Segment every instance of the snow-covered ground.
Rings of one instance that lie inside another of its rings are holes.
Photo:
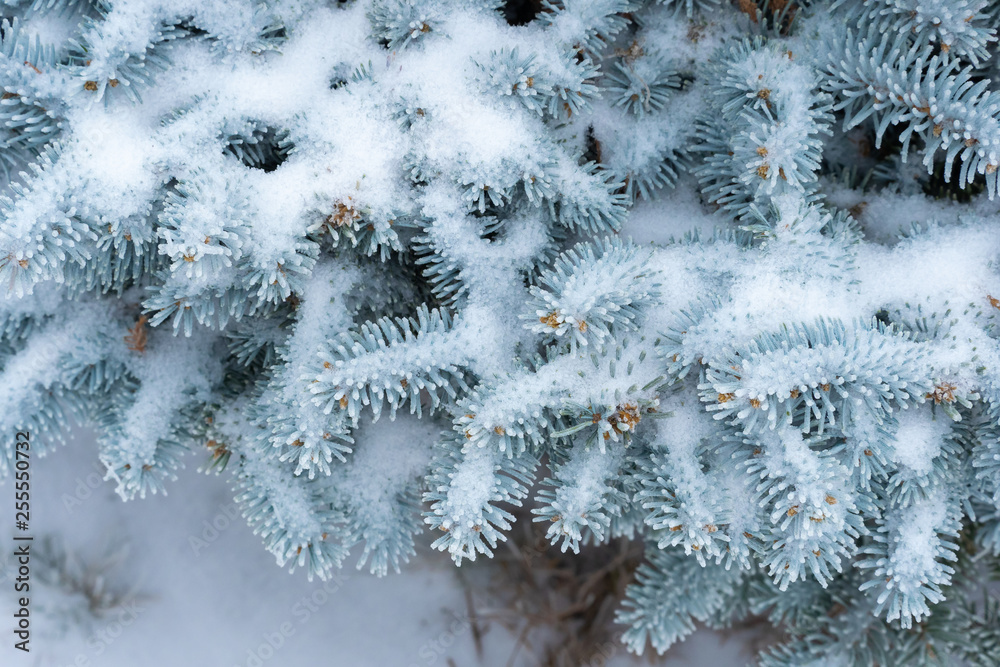
[[[49,588],[36,586],[31,653],[25,654],[12,648],[13,581],[0,582],[3,620],[0,665],[7,667],[262,667],[266,665],[380,667],[504,667],[516,640],[494,623],[483,637],[481,657],[476,652],[464,592],[448,556],[423,549],[402,574],[380,578],[346,567],[339,580],[309,582],[302,571],[291,574],[279,568],[233,507],[228,477],[198,474],[196,458],[190,455],[178,481],[169,486],[169,493],[123,504],[104,477],[92,437],[84,432],[69,446],[32,463],[32,535],[58,534],[71,552],[88,562],[105,552],[127,547],[127,557],[106,575],[106,587],[123,590],[129,603],[88,627],[74,625],[61,635],[41,607],[67,604]],[[594,657],[587,667],[625,667],[647,663],[671,667],[744,665],[748,660],[738,640],[725,641],[713,632],[701,631],[658,661],[638,661],[617,645]],[[0,536],[11,545],[13,486],[7,482],[0,489],[6,511],[0,512]],[[522,650],[514,664],[527,667],[536,663]]]

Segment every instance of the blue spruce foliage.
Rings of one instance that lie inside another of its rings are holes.
[[[1000,570],[1000,3],[995,0],[738,0],[545,0],[527,25],[509,25],[495,0],[217,0],[6,0],[0,26],[0,417],[4,432],[32,431],[46,451],[57,448],[73,420],[98,426],[101,461],[123,500],[169,491],[177,470],[194,458],[205,472],[232,474],[242,514],[280,566],[326,579],[353,553],[379,576],[405,567],[423,530],[458,564],[495,553],[523,503],[563,552],[620,538],[642,541],[646,555],[617,614],[629,650],[664,652],[702,623],[725,628],[751,612],[782,628],[785,639],[760,655],[762,665],[996,665],[1000,606],[987,584]],[[0,477],[11,476],[13,439],[0,444]]]

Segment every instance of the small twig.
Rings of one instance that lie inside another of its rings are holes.
[[[468,586],[465,586],[465,596],[468,614],[477,657],[481,660],[483,656],[482,634],[476,613],[475,605],[472,597],[471,590]]]
[[[530,624],[525,624],[517,639],[513,650],[507,662],[507,667],[513,667],[515,659],[531,626]]]

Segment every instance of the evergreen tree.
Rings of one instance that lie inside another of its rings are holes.
[[[525,500],[563,551],[623,536],[645,542],[647,557],[619,612],[629,649],[664,651],[703,621],[718,628],[757,613],[786,629],[789,639],[761,656],[765,665],[995,664],[1000,636],[997,599],[980,593],[1000,557],[1000,67],[998,0],[683,0],[544,0],[537,11],[496,0],[214,0],[3,0],[0,33],[0,419],[5,433],[32,430],[39,445],[59,443],[71,418],[99,425],[101,459],[123,500],[165,491],[192,449],[207,471],[233,473],[242,513],[280,565],[326,579],[356,547],[372,572],[398,571],[414,553],[414,535],[429,528],[457,564],[493,553]],[[692,215],[715,226],[654,244],[634,243],[626,234],[642,210],[666,230],[689,230]],[[12,468],[13,438],[0,445],[0,475]]]

